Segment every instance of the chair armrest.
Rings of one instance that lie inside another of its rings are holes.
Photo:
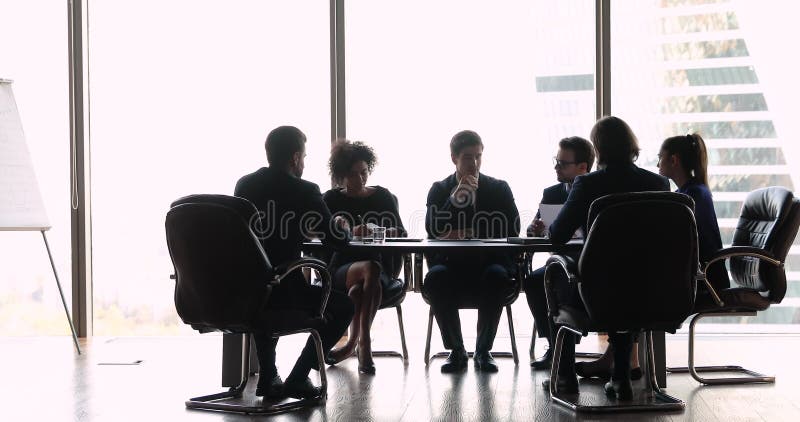
[[[724,261],[734,257],[748,257],[757,258],[773,265],[781,267],[785,264],[772,254],[760,248],[745,246],[731,246],[733,247],[724,248],[718,251],[704,264],[702,280],[711,294],[713,299],[719,307],[723,307],[724,303],[705,275],[711,265],[719,261]]]
[[[721,260],[726,260],[732,257],[751,257],[760,259],[779,267],[783,265],[783,262],[772,254],[760,248],[745,246],[731,246],[733,247],[724,248],[716,252],[705,265],[705,270],[712,264]]]
[[[331,277],[327,269],[327,265],[325,262],[315,258],[305,257],[276,267],[274,270],[276,274],[275,278],[271,284],[278,284],[289,274],[298,269],[307,268],[318,271],[321,277],[321,286],[323,290],[322,300],[321,298],[319,317],[323,316],[326,308],[328,299],[332,288]]]
[[[547,303],[549,316],[553,316],[557,315],[558,304],[557,295],[555,291],[555,287],[552,277],[553,272],[560,270],[565,273],[570,283],[577,283],[581,281],[577,274],[577,264],[574,259],[563,255],[552,255],[547,261],[545,265],[544,283],[544,287]]]

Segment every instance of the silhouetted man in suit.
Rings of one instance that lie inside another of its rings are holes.
[[[269,259],[276,267],[300,258],[302,243],[310,237],[320,237],[324,244],[335,247],[347,244],[350,238],[349,231],[343,229],[341,220],[332,221],[331,214],[324,202],[317,185],[301,179],[304,167],[306,137],[298,128],[282,125],[269,133],[265,145],[269,165],[243,177],[236,184],[235,195],[250,200],[260,212],[260,218],[253,218],[254,230],[259,236]],[[308,375],[311,369],[317,367],[316,351],[313,342],[310,338],[284,384],[275,367],[275,348],[278,340],[264,333],[254,333],[260,368],[259,379],[256,391],[257,396],[277,397],[288,396],[299,398],[313,397],[320,393],[320,389],[312,385]],[[301,271],[295,271],[272,290],[268,304],[271,308],[300,309],[317,313],[321,302],[322,288],[308,285]],[[324,325],[319,331],[325,355],[344,332],[352,319],[354,308],[348,297],[333,290],[328,300],[324,320]]]
[[[502,301],[512,287],[511,277],[515,270],[513,258],[505,254],[478,253],[474,254],[435,253],[427,255],[429,269],[423,285],[423,293],[431,305],[441,332],[444,347],[452,351],[441,369],[445,374],[466,369],[468,357],[464,347],[458,311],[458,306],[465,296],[471,296],[471,301],[478,301],[478,331],[474,359],[476,367],[481,371],[496,372],[497,367],[490,353],[502,310]],[[502,238],[518,235],[520,227],[519,214],[510,188],[506,182],[479,172],[482,160],[483,144],[479,135],[472,131],[463,131],[456,134],[450,142],[451,159],[456,168],[454,173],[441,181],[434,183],[429,192],[427,202],[426,229],[430,238],[458,239],[473,238]]]
[[[589,209],[593,201],[607,194],[648,191],[669,191],[669,179],[637,167],[634,163],[640,151],[637,140],[629,126],[618,117],[608,116],[598,120],[591,131],[590,138],[597,154],[598,170],[585,175],[576,177],[564,206],[549,229],[552,242],[556,245],[562,245],[571,239],[575,231],[581,227],[586,234],[586,226]],[[606,393],[621,400],[629,400],[633,397],[630,375],[630,363],[633,340],[632,333],[616,333],[610,332],[608,337],[614,353],[614,367],[611,380],[605,386]],[[575,373],[575,335],[566,335],[564,342],[558,376],[559,389],[566,392],[577,393],[578,385]],[[576,283],[570,283],[560,271],[554,281],[558,305],[567,305],[580,309],[584,308]]]
[[[566,201],[574,179],[591,171],[595,158],[594,149],[588,140],[575,136],[562,139],[559,143],[559,149],[554,159],[554,167],[559,183],[544,189],[540,204],[562,204]],[[548,317],[548,311],[544,293],[544,276],[545,266],[534,271],[524,280],[523,285],[529,307],[534,319],[539,337],[547,339],[548,345],[552,345],[551,322]],[[547,369],[551,365],[553,348],[549,346],[544,355],[538,360],[531,362],[531,367],[538,369]],[[545,231],[544,224],[540,218],[539,212],[527,230],[529,236],[542,236]]]

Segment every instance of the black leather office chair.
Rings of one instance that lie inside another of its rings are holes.
[[[685,407],[683,402],[662,392],[656,382],[652,337],[652,331],[675,332],[693,309],[697,280],[703,277],[699,270],[697,230],[693,212],[694,203],[689,196],[668,192],[643,192],[608,195],[592,202],[589,214],[589,231],[578,263],[566,256],[554,255],[548,260],[545,281],[549,312],[557,326],[561,326],[557,334],[551,371],[550,392],[552,400],[577,411],[606,412],[640,410],[680,410]],[[598,331],[615,332],[645,332],[646,401],[636,395],[629,404],[616,403],[601,405],[559,392],[556,380],[564,338],[569,332],[584,336]],[[570,283],[577,283],[585,310],[558,303],[554,289],[555,273],[564,271]]]
[[[728,261],[733,286],[716,292],[708,282],[705,289],[700,288],[695,309],[696,314],[690,323],[688,367],[668,368],[670,373],[689,372],[699,383],[712,384],[773,383],[775,378],[733,365],[721,366],[694,366],[695,326],[698,321],[707,317],[752,316],[783,300],[787,287],[784,263],[800,226],[800,201],[787,189],[780,187],[769,187],[753,191],[746,197],[734,235],[731,247],[720,250],[705,264],[706,268],[719,261]],[[700,376],[701,372],[734,372],[746,375],[737,377],[704,378]]]
[[[327,386],[321,341],[316,329],[320,326],[330,290],[330,278],[322,261],[309,258],[301,259],[279,268],[273,268],[260,243],[251,229],[251,219],[256,213],[256,208],[246,199],[221,195],[192,195],[175,201],[166,216],[166,234],[168,247],[175,270],[175,307],[183,322],[202,333],[214,331],[245,334],[244,345],[250,345],[250,332],[261,331],[271,333],[275,337],[308,331],[316,345],[322,393],[317,397],[272,405],[253,406],[225,400],[241,398],[249,378],[250,347],[245,347],[241,383],[225,392],[192,398],[185,402],[187,408],[254,414],[272,414],[309,406],[314,406],[326,399]],[[320,273],[324,292],[318,314],[297,310],[270,309],[267,302],[273,286],[278,285],[286,275],[302,268],[310,268]]]
[[[519,269],[524,263],[518,262],[518,274],[512,274],[512,283],[504,294],[501,304],[505,309],[508,321],[511,346],[511,352],[506,352],[490,351],[493,357],[507,358],[511,357],[516,365],[519,362],[514,329],[511,305],[516,301],[521,289]],[[427,366],[433,358],[447,357],[449,352],[439,352],[430,357],[430,344],[431,342],[434,313],[426,294],[422,291],[423,300],[429,305],[429,318],[428,322],[424,361]],[[458,308],[461,309],[478,309],[480,303],[482,298],[476,296],[466,295],[462,295]],[[467,356],[474,357],[474,352],[470,351]]]

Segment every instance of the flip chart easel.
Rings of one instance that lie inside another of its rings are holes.
[[[12,81],[0,78],[0,231],[40,231],[45,245],[77,351],[81,353],[71,315],[66,302],[46,234],[51,227],[45,211],[22,128],[21,121],[11,86]]]

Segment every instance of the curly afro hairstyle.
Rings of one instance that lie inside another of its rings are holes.
[[[370,175],[377,163],[377,157],[372,148],[360,141],[354,142],[346,140],[337,140],[332,147],[329,162],[329,166],[330,174],[336,183],[340,183],[347,175],[354,164],[360,161],[364,161],[368,168]]]

